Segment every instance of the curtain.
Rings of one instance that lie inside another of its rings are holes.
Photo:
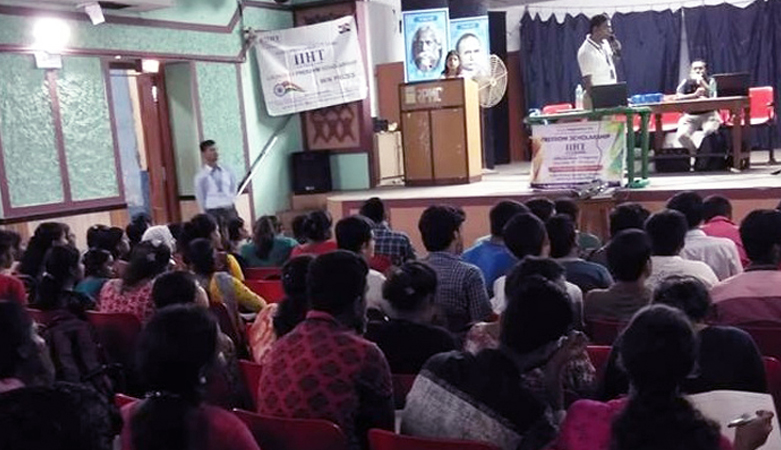
[[[630,96],[634,94],[653,93],[674,93],[679,81],[679,67],[682,13],[678,11],[667,10],[662,12],[651,11],[615,14],[612,19],[612,25],[615,34],[622,44],[622,56],[616,64],[620,81],[626,81]]]
[[[777,60],[781,53],[781,1],[757,1],[745,8],[740,8],[726,4],[685,9],[684,14],[691,60],[702,59],[707,63],[710,74],[738,72],[749,72],[751,76],[751,86],[773,86],[777,106],[781,84],[781,63]],[[752,130],[754,144],[762,148],[769,148],[769,136],[767,130]],[[779,145],[778,132],[776,128],[775,145]]]

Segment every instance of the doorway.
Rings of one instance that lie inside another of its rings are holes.
[[[161,65],[157,72],[148,73],[141,70],[140,61],[126,62],[110,63],[110,81],[112,93],[114,114],[126,198],[130,218],[140,214],[147,214],[155,224],[164,224],[181,221],[181,212],[179,204],[176,165],[171,135],[164,72]]]

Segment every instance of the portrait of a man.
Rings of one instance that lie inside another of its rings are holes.
[[[422,72],[430,72],[436,70],[440,64],[443,53],[443,38],[436,29],[428,25],[425,25],[418,28],[413,37],[411,45],[411,50],[415,66]]]
[[[470,75],[477,75],[485,70],[485,56],[483,46],[479,37],[472,33],[464,33],[458,40],[455,48],[459,55],[463,72]]]

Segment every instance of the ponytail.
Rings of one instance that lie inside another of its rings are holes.
[[[258,258],[262,260],[268,259],[270,253],[273,247],[274,241],[276,234],[276,227],[272,219],[272,216],[264,216],[260,218],[255,227],[253,238],[253,242],[255,247],[255,253]]]
[[[147,398],[138,404],[130,421],[132,447],[137,450],[164,450],[171,449],[194,450],[206,449],[207,434],[208,426],[207,420],[198,408],[198,401],[194,399],[186,399],[177,395],[165,393],[156,392],[147,396]]]
[[[37,288],[35,304],[39,309],[48,310],[58,309],[69,305],[64,304],[63,294],[67,283],[73,281],[74,275],[78,268],[79,260],[80,256],[78,250],[69,246],[53,246],[46,254],[44,261],[44,270]]]

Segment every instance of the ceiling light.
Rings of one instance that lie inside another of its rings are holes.
[[[70,37],[71,33],[69,26],[64,20],[55,18],[41,18],[34,24],[33,31],[33,36],[35,40],[34,45],[35,48],[49,53],[58,53],[66,47]]]

